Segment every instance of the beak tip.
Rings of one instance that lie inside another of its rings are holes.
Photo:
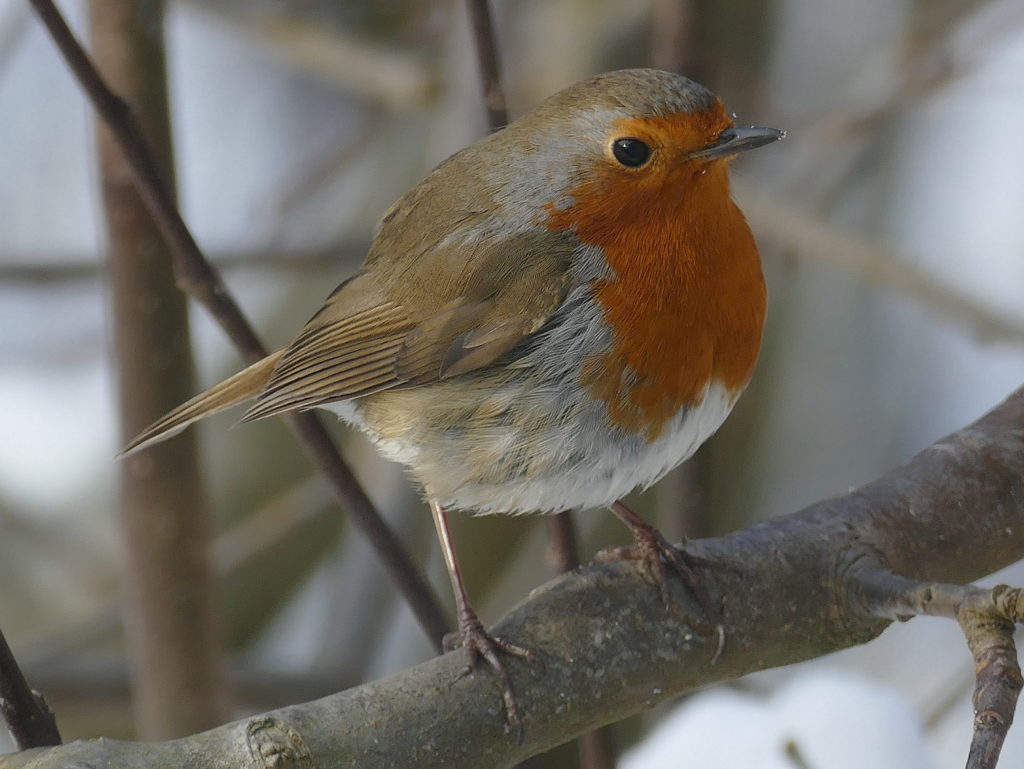
[[[735,126],[723,132],[717,142],[695,153],[690,157],[710,159],[729,157],[773,143],[786,137],[786,131],[764,126]]]
[[[786,138],[787,132],[783,130],[765,126],[749,126],[737,129],[737,137],[738,143],[743,144],[749,142],[751,148],[767,145]]]

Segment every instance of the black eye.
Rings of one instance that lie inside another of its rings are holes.
[[[612,150],[614,157],[623,165],[632,168],[640,167],[647,161],[651,154],[651,148],[644,142],[635,138],[621,138],[613,141]]]

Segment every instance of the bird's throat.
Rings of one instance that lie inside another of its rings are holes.
[[[581,372],[582,384],[607,405],[612,423],[654,441],[679,410],[700,404],[711,382],[717,382],[736,398],[751,377],[760,345],[765,309],[765,289],[757,248],[745,218],[729,197],[726,163],[716,163],[660,184],[635,187],[630,197],[614,196],[594,182],[574,191],[574,205],[564,211],[550,211],[549,228],[560,230],[571,228],[582,242],[602,248],[612,276],[595,282],[594,294],[614,335],[612,350],[590,360]]]

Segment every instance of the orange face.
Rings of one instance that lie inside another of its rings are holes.
[[[637,181],[652,183],[666,180],[686,165],[691,154],[714,144],[725,129],[733,127],[734,123],[719,100],[715,100],[713,108],[706,111],[691,113],[680,112],[664,116],[651,116],[618,119],[613,125],[607,148],[610,169],[625,171],[634,175]],[[638,168],[623,167],[615,158],[611,148],[614,140],[621,137],[639,138],[651,148],[650,160]]]
[[[737,396],[751,375],[760,343],[765,303],[765,291],[756,246],[744,218],[730,198],[725,158],[707,159],[691,156],[715,143],[721,133],[733,123],[717,100],[713,109],[703,112],[619,120],[614,124],[603,165],[591,170],[571,194],[572,204],[559,211],[549,204],[547,226],[554,230],[572,229],[583,243],[601,247],[614,277],[597,281],[593,292],[613,333],[614,349],[587,364],[580,380],[597,397],[607,403],[612,423],[654,440],[679,409],[699,403],[709,382],[715,380]],[[637,167],[626,166],[615,156],[614,143],[619,138],[639,139],[651,150],[648,159]]]

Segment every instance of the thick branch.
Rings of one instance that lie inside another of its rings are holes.
[[[678,614],[665,611],[657,592],[629,563],[613,563],[565,575],[539,589],[500,622],[496,632],[534,650],[541,662],[509,664],[525,723],[525,739],[520,745],[505,725],[499,694],[487,670],[459,679],[464,662],[461,653],[448,654],[391,677],[306,704],[286,708],[176,742],[151,744],[93,741],[0,758],[0,769],[60,767],[70,765],[212,769],[229,765],[267,766],[287,752],[293,766],[379,766],[460,769],[504,768],[601,724],[612,722],[679,693],[758,670],[808,659],[875,638],[888,623],[869,616],[849,584],[866,560],[916,579],[956,582],[974,579],[1008,564],[1024,555],[1024,393],[1023,389],[978,422],[942,440],[876,482],[784,518],[763,523],[725,537],[692,543],[696,552],[722,566],[706,575],[709,588],[721,603],[729,643],[719,663],[711,666],[712,646],[693,633]],[[677,586],[679,604],[694,610],[692,599]]]

